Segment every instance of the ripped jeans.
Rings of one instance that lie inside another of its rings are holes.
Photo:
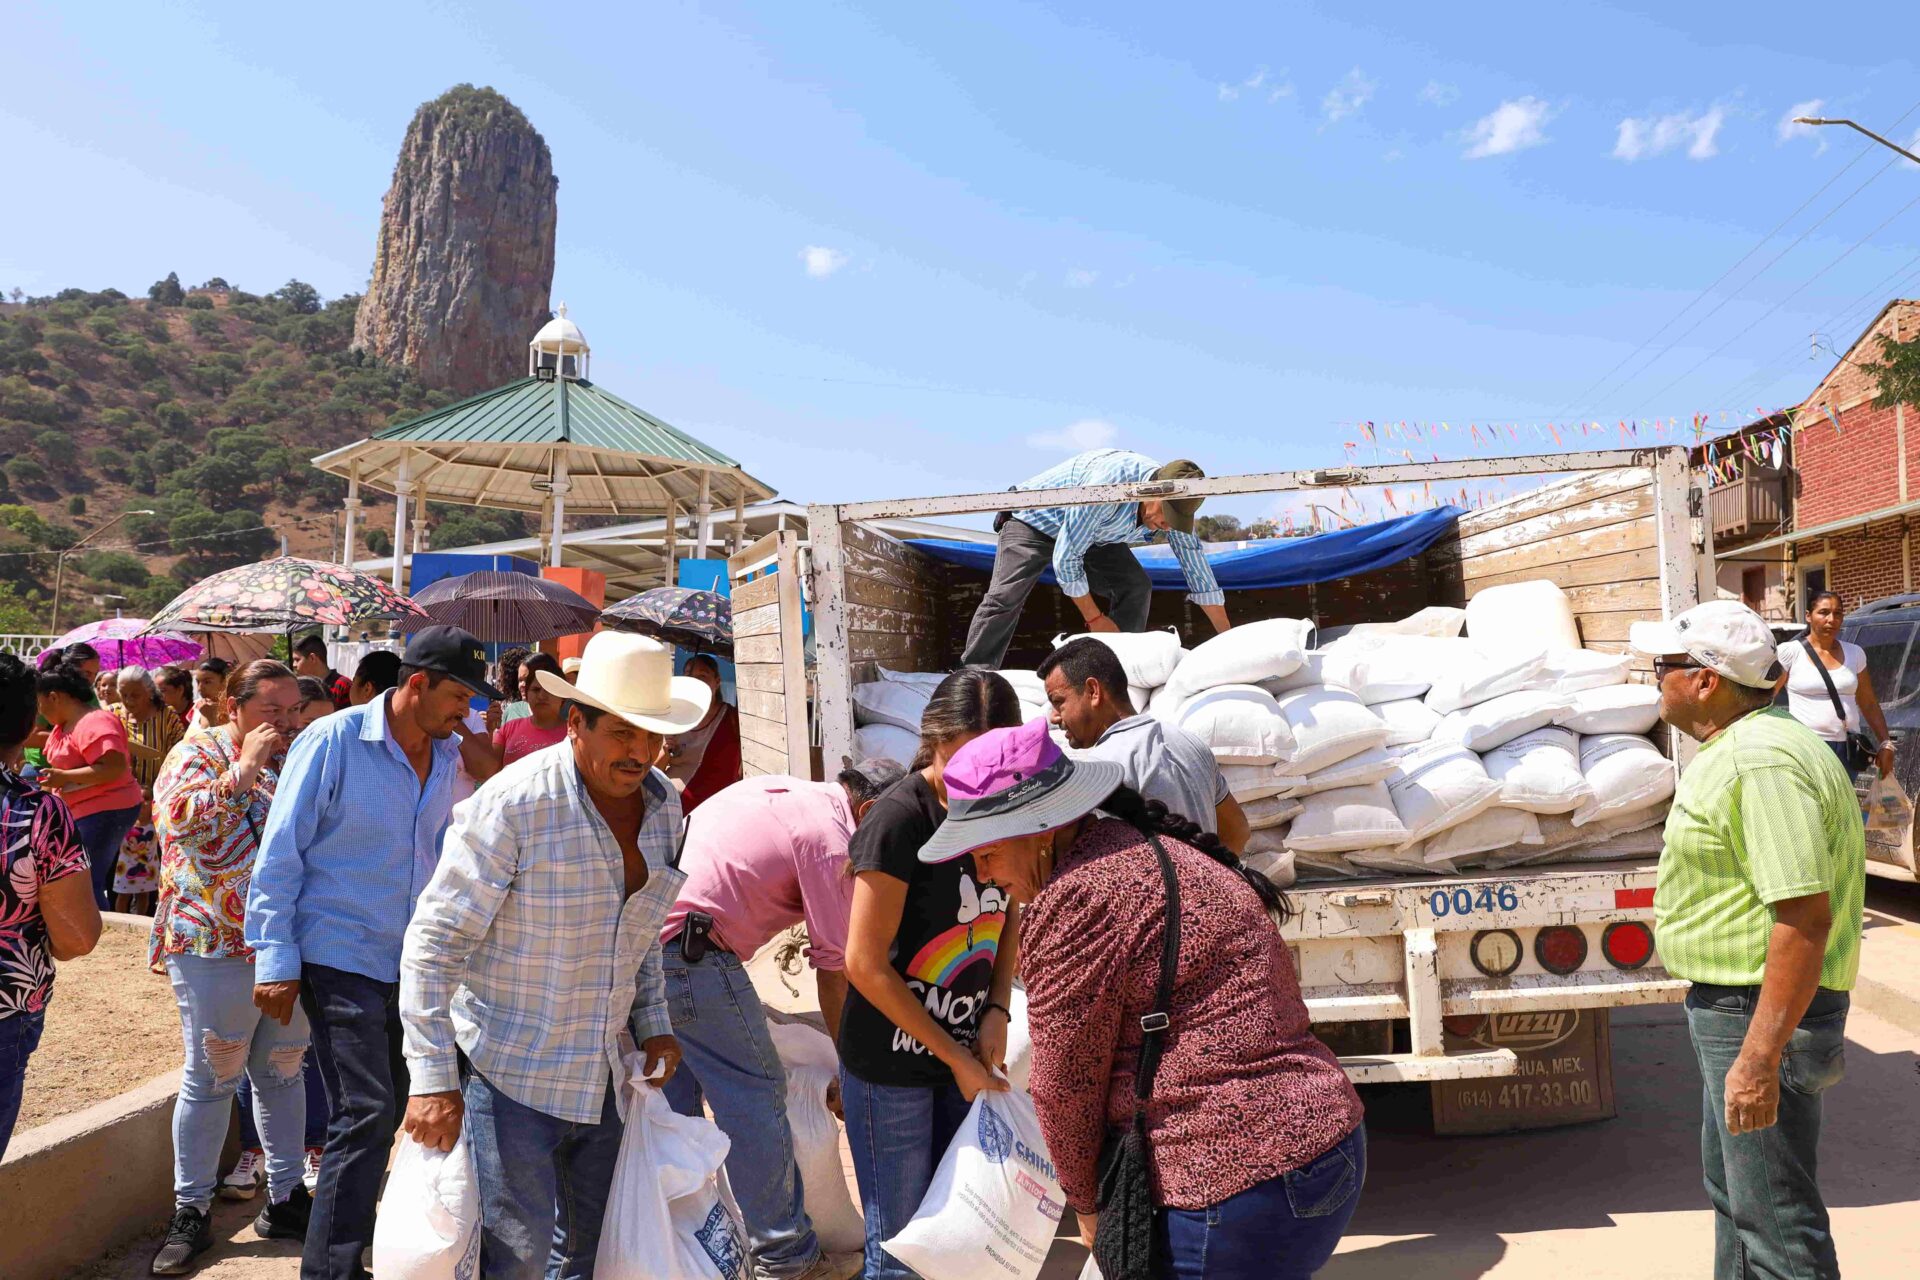
[[[260,1013],[253,1004],[254,964],[247,958],[168,954],[165,960],[181,1016],[185,1062],[174,1114],[175,1206],[207,1211],[214,1197],[220,1155],[228,1130],[233,1096],[243,1076],[251,1074],[256,1122],[263,1141],[271,1201],[283,1201],[301,1182],[306,1099],[301,1070],[310,1039],[309,1022],[297,1003],[286,1027]]]

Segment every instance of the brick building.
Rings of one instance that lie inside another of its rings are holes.
[[[1722,599],[1741,599],[1771,622],[1787,622],[1793,619],[1786,554],[1778,544],[1754,553],[1748,549],[1766,540],[1775,540],[1790,527],[1793,497],[1792,438],[1789,413],[1780,413],[1755,421],[1735,432],[1693,447],[1690,462],[1707,488],[1707,507],[1713,533],[1718,593]]]
[[[1836,590],[1849,610],[1883,596],[1915,591],[1920,578],[1920,407],[1903,405],[1877,410],[1872,403],[1878,393],[1873,376],[1862,366],[1881,359],[1880,337],[1904,342],[1920,336],[1920,300],[1895,300],[1886,306],[1791,415],[1793,483],[1791,530],[1732,551],[1717,546],[1723,571],[1735,555],[1758,563],[1771,555],[1781,557],[1783,583],[1791,593],[1790,616],[1802,618],[1806,599],[1819,590]]]

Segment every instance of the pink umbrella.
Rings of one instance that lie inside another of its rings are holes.
[[[155,667],[174,662],[195,662],[204,655],[201,643],[176,633],[161,632],[145,635],[140,634],[148,624],[148,619],[121,617],[86,624],[62,636],[36,660],[43,666],[48,655],[55,650],[83,642],[92,646],[100,656],[103,669],[111,670],[126,666]]]

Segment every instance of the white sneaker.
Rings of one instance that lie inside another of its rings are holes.
[[[310,1195],[315,1191],[319,1175],[322,1152],[321,1148],[307,1148],[304,1155],[302,1181]]]
[[[264,1166],[264,1152],[252,1150],[243,1150],[233,1170],[218,1184],[217,1193],[221,1199],[237,1201],[250,1199],[257,1194],[259,1178]]]

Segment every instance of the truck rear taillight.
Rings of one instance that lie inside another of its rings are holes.
[[[1625,970],[1637,969],[1647,964],[1654,954],[1654,940],[1650,929],[1643,923],[1636,921],[1622,921],[1607,926],[1602,935],[1601,948],[1606,960],[1617,968]]]
[[[1544,970],[1557,975],[1569,974],[1579,970],[1587,957],[1588,945],[1585,935],[1579,928],[1570,926],[1551,926],[1540,930],[1535,939],[1534,949],[1536,958]]]
[[[1489,977],[1503,977],[1517,970],[1523,956],[1523,949],[1519,937],[1512,930],[1500,929],[1477,932],[1469,944],[1470,960],[1478,971]]]

